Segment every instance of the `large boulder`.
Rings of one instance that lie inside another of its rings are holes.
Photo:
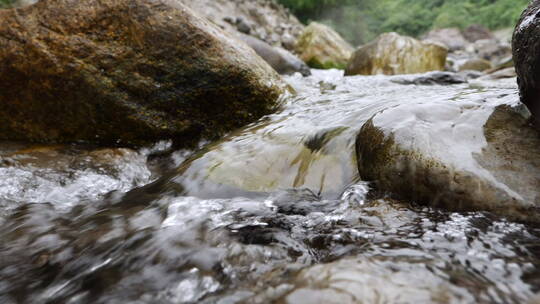
[[[537,126],[540,128],[540,39],[537,38],[540,36],[540,18],[536,18],[540,12],[540,0],[534,0],[523,13],[514,33],[513,40],[513,56],[517,75],[521,98],[522,102],[526,104],[536,121]]]
[[[240,39],[256,51],[255,52],[274,68],[279,74],[289,75],[298,72],[305,76],[311,75],[309,67],[295,55],[284,49],[279,47],[273,47],[265,42],[254,37],[242,34],[238,34]]]
[[[248,47],[176,1],[128,0],[44,0],[32,6],[0,11],[0,105],[0,138],[49,142],[89,141],[104,143],[128,142],[133,143],[152,141],[162,138],[174,138],[185,144],[198,140],[202,137],[213,137],[250,122],[275,109],[284,90],[284,86],[278,74]]]
[[[426,72],[445,69],[446,57],[448,52],[447,48],[436,43],[422,42],[410,37],[402,36],[395,33],[387,33],[382,35],[374,41],[361,47],[355,51],[345,70],[346,75],[370,75],[383,74],[388,75],[421,73]]]
[[[310,66],[314,68],[325,69],[333,68],[344,69],[348,62],[354,49],[351,45],[342,38],[339,34],[329,27],[319,23],[313,22],[308,26],[307,26],[299,37],[295,48],[301,59],[305,61]]]
[[[527,124],[526,111],[513,103],[516,95],[507,96],[508,104],[497,104],[492,101],[498,98],[494,93],[492,98],[486,96],[475,101],[460,102],[459,96],[452,102],[405,103],[377,114],[362,127],[357,139],[357,151],[359,172],[363,180],[373,181],[378,190],[391,193],[396,197],[452,210],[486,210],[518,219],[539,221],[536,216],[540,206],[540,135]]]
[[[429,42],[436,42],[444,45],[451,51],[462,50],[466,48],[469,43],[461,33],[460,29],[456,28],[443,28],[441,29],[435,29],[431,31],[424,36],[424,41]]]

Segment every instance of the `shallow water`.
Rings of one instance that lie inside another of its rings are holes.
[[[515,79],[443,86],[400,85],[394,82],[401,77],[342,77],[339,71],[316,71],[310,78],[292,77],[287,79],[298,92],[298,96],[290,98],[281,111],[196,151],[171,151],[171,145],[165,142],[137,151],[126,149],[101,149],[79,146],[39,147],[15,143],[1,143],[0,153],[0,303],[433,303],[525,303],[535,298],[540,286],[540,228],[531,224],[513,222],[485,212],[455,213],[398,201],[370,192],[370,184],[361,181],[356,170],[354,147],[356,134],[363,123],[376,113],[407,104],[456,102],[471,103],[486,100],[486,111],[498,104],[512,104],[518,101]]]

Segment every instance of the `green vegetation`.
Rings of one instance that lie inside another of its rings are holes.
[[[7,8],[11,6],[15,1],[16,0],[0,0],[0,9],[5,8]]]
[[[454,27],[464,28],[472,24],[480,24],[492,29],[496,29],[514,26],[521,13],[527,5],[530,0],[278,0],[292,11],[305,23],[314,20],[325,23],[332,26],[348,40],[355,44],[359,44],[369,41],[381,33],[392,31],[417,37],[433,28]]]

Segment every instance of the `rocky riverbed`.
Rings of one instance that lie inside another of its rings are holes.
[[[0,186],[0,303],[291,303],[537,303],[540,298],[540,143],[537,116],[536,54],[529,41],[539,27],[534,17],[540,2],[535,0],[522,18],[513,38],[518,80],[505,42],[480,26],[432,31],[423,41],[389,32],[356,50],[329,27],[315,22],[305,27],[283,7],[270,0],[164,1],[138,0],[40,0],[0,12]]]
[[[249,303],[384,303],[388,302],[483,303],[524,303],[534,298],[540,283],[539,229],[531,212],[532,222],[516,222],[504,212],[523,203],[509,200],[507,208],[483,208],[479,205],[439,209],[394,196],[379,185],[363,179],[357,167],[357,134],[369,120],[375,125],[402,107],[417,112],[401,122],[417,126],[406,130],[424,133],[423,128],[434,130],[432,139],[417,143],[423,152],[452,164],[445,141],[454,141],[456,149],[472,140],[474,144],[463,151],[463,166],[472,166],[474,161],[483,175],[492,172],[493,188],[505,182],[500,175],[510,169],[488,167],[480,160],[496,152],[489,148],[489,121],[501,104],[513,108],[519,102],[515,79],[465,82],[451,85],[402,84],[404,80],[413,81],[421,76],[343,76],[343,71],[316,71],[307,79],[297,75],[285,79],[299,94],[288,99],[283,109],[225,137],[220,143],[202,144],[200,150],[177,150],[165,141],[144,149],[106,149],[87,146],[39,146],[2,142],[1,147],[0,228],[0,302],[5,303]],[[463,127],[485,125],[473,134],[466,130],[444,131],[456,122]],[[439,110],[444,103],[463,113],[455,117]],[[520,173],[538,184],[540,175],[531,170]],[[516,115],[528,115],[517,107]],[[472,174],[468,180],[483,179]],[[410,192],[416,191],[411,179]],[[487,191],[485,206],[490,204]]]

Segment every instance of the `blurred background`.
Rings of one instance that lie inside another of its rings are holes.
[[[474,24],[480,24],[491,30],[497,30],[514,27],[519,16],[529,2],[528,0],[278,0],[285,6],[291,10],[303,23],[307,24],[311,21],[317,21],[331,26],[353,45],[359,45],[370,41],[382,33],[394,31],[406,35],[418,37],[432,29],[452,27],[458,27],[462,29]]]

